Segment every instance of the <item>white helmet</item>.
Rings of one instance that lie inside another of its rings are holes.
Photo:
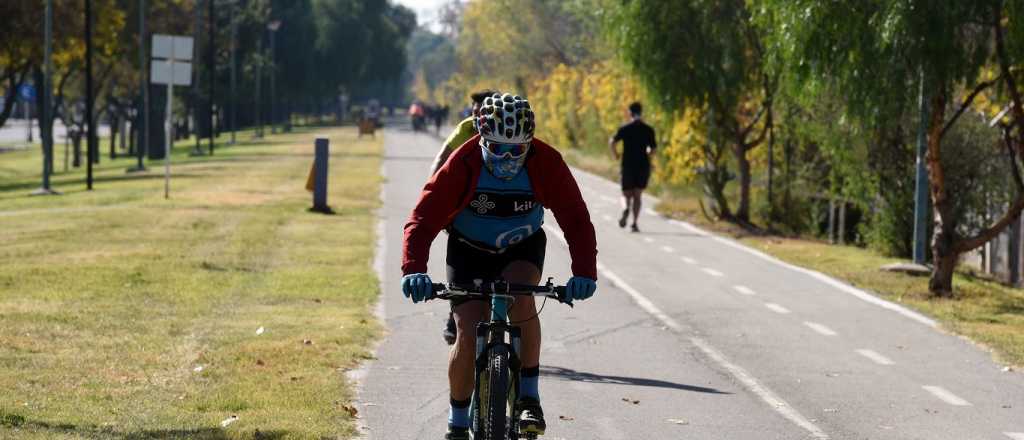
[[[474,122],[477,129],[483,139],[491,142],[507,144],[525,144],[532,141],[535,126],[534,115],[527,100],[515,95],[506,93],[502,95],[496,94],[484,99],[478,116]]]

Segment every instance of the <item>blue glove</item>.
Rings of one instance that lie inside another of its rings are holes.
[[[566,285],[566,300],[570,302],[574,300],[584,300],[590,298],[595,293],[597,286],[596,281],[585,277],[574,276],[569,279]]]
[[[402,280],[402,289],[403,293],[407,298],[411,298],[414,303],[418,303],[427,299],[432,296],[433,291],[432,281],[428,274],[421,273],[405,275]]]

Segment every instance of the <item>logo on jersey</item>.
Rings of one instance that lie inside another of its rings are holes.
[[[482,215],[485,214],[490,210],[495,208],[495,203],[488,200],[488,194],[479,194],[477,198],[470,203],[470,206],[475,209],[477,213]]]
[[[495,238],[495,247],[500,249],[517,244],[521,242],[532,235],[534,230],[532,225],[523,225],[500,234]]]

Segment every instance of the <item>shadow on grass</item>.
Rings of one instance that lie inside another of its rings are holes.
[[[548,366],[541,366],[541,374],[550,377],[554,377],[563,380],[605,384],[630,385],[663,388],[694,392],[714,394],[733,394],[731,393],[711,388],[652,379],[618,376],[600,375],[592,373],[584,372],[562,367]]]
[[[57,434],[77,435],[89,438],[104,438],[124,440],[162,440],[166,439],[225,440],[232,438],[220,427],[203,427],[191,429],[157,429],[149,430],[145,429],[133,431],[123,432],[112,426],[104,427],[86,424],[77,425],[69,423],[52,422],[31,420],[15,414],[0,412],[0,428],[38,432],[42,431]],[[272,440],[284,438],[292,433],[277,430],[263,431],[257,429],[251,437],[255,440]]]
[[[163,173],[139,174],[109,175],[104,175],[94,176],[93,180],[94,184],[129,181],[158,180],[164,179]],[[26,191],[39,188],[41,183],[37,180],[32,180],[13,183],[0,184],[0,192],[13,191]],[[84,176],[80,178],[64,180],[55,180],[51,183],[55,189],[60,190],[64,186],[85,185],[87,180]],[[171,179],[191,179],[201,177],[201,175],[182,173],[172,173]]]

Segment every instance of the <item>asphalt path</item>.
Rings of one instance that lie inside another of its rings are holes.
[[[1024,440],[1024,376],[994,363],[989,353],[961,338],[945,333],[928,318],[811,271],[790,265],[688,224],[659,217],[649,210],[640,218],[641,234],[620,229],[615,222],[620,209],[617,184],[575,169],[598,234],[600,285],[595,297],[571,309],[549,301],[541,313],[543,332],[540,391],[548,424],[547,439],[963,439]],[[439,333],[449,305],[440,301],[412,305],[400,292],[402,228],[428,175],[428,167],[442,140],[437,136],[396,128],[386,129],[377,260],[383,293],[377,311],[388,332],[376,350],[376,359],[351,375],[358,385],[361,430],[368,439],[441,439],[445,430],[448,404],[446,364],[448,350]],[[568,251],[553,216],[547,214],[548,249],[544,274],[563,284],[570,276]],[[444,233],[431,248],[430,274],[436,281],[444,281]]]

